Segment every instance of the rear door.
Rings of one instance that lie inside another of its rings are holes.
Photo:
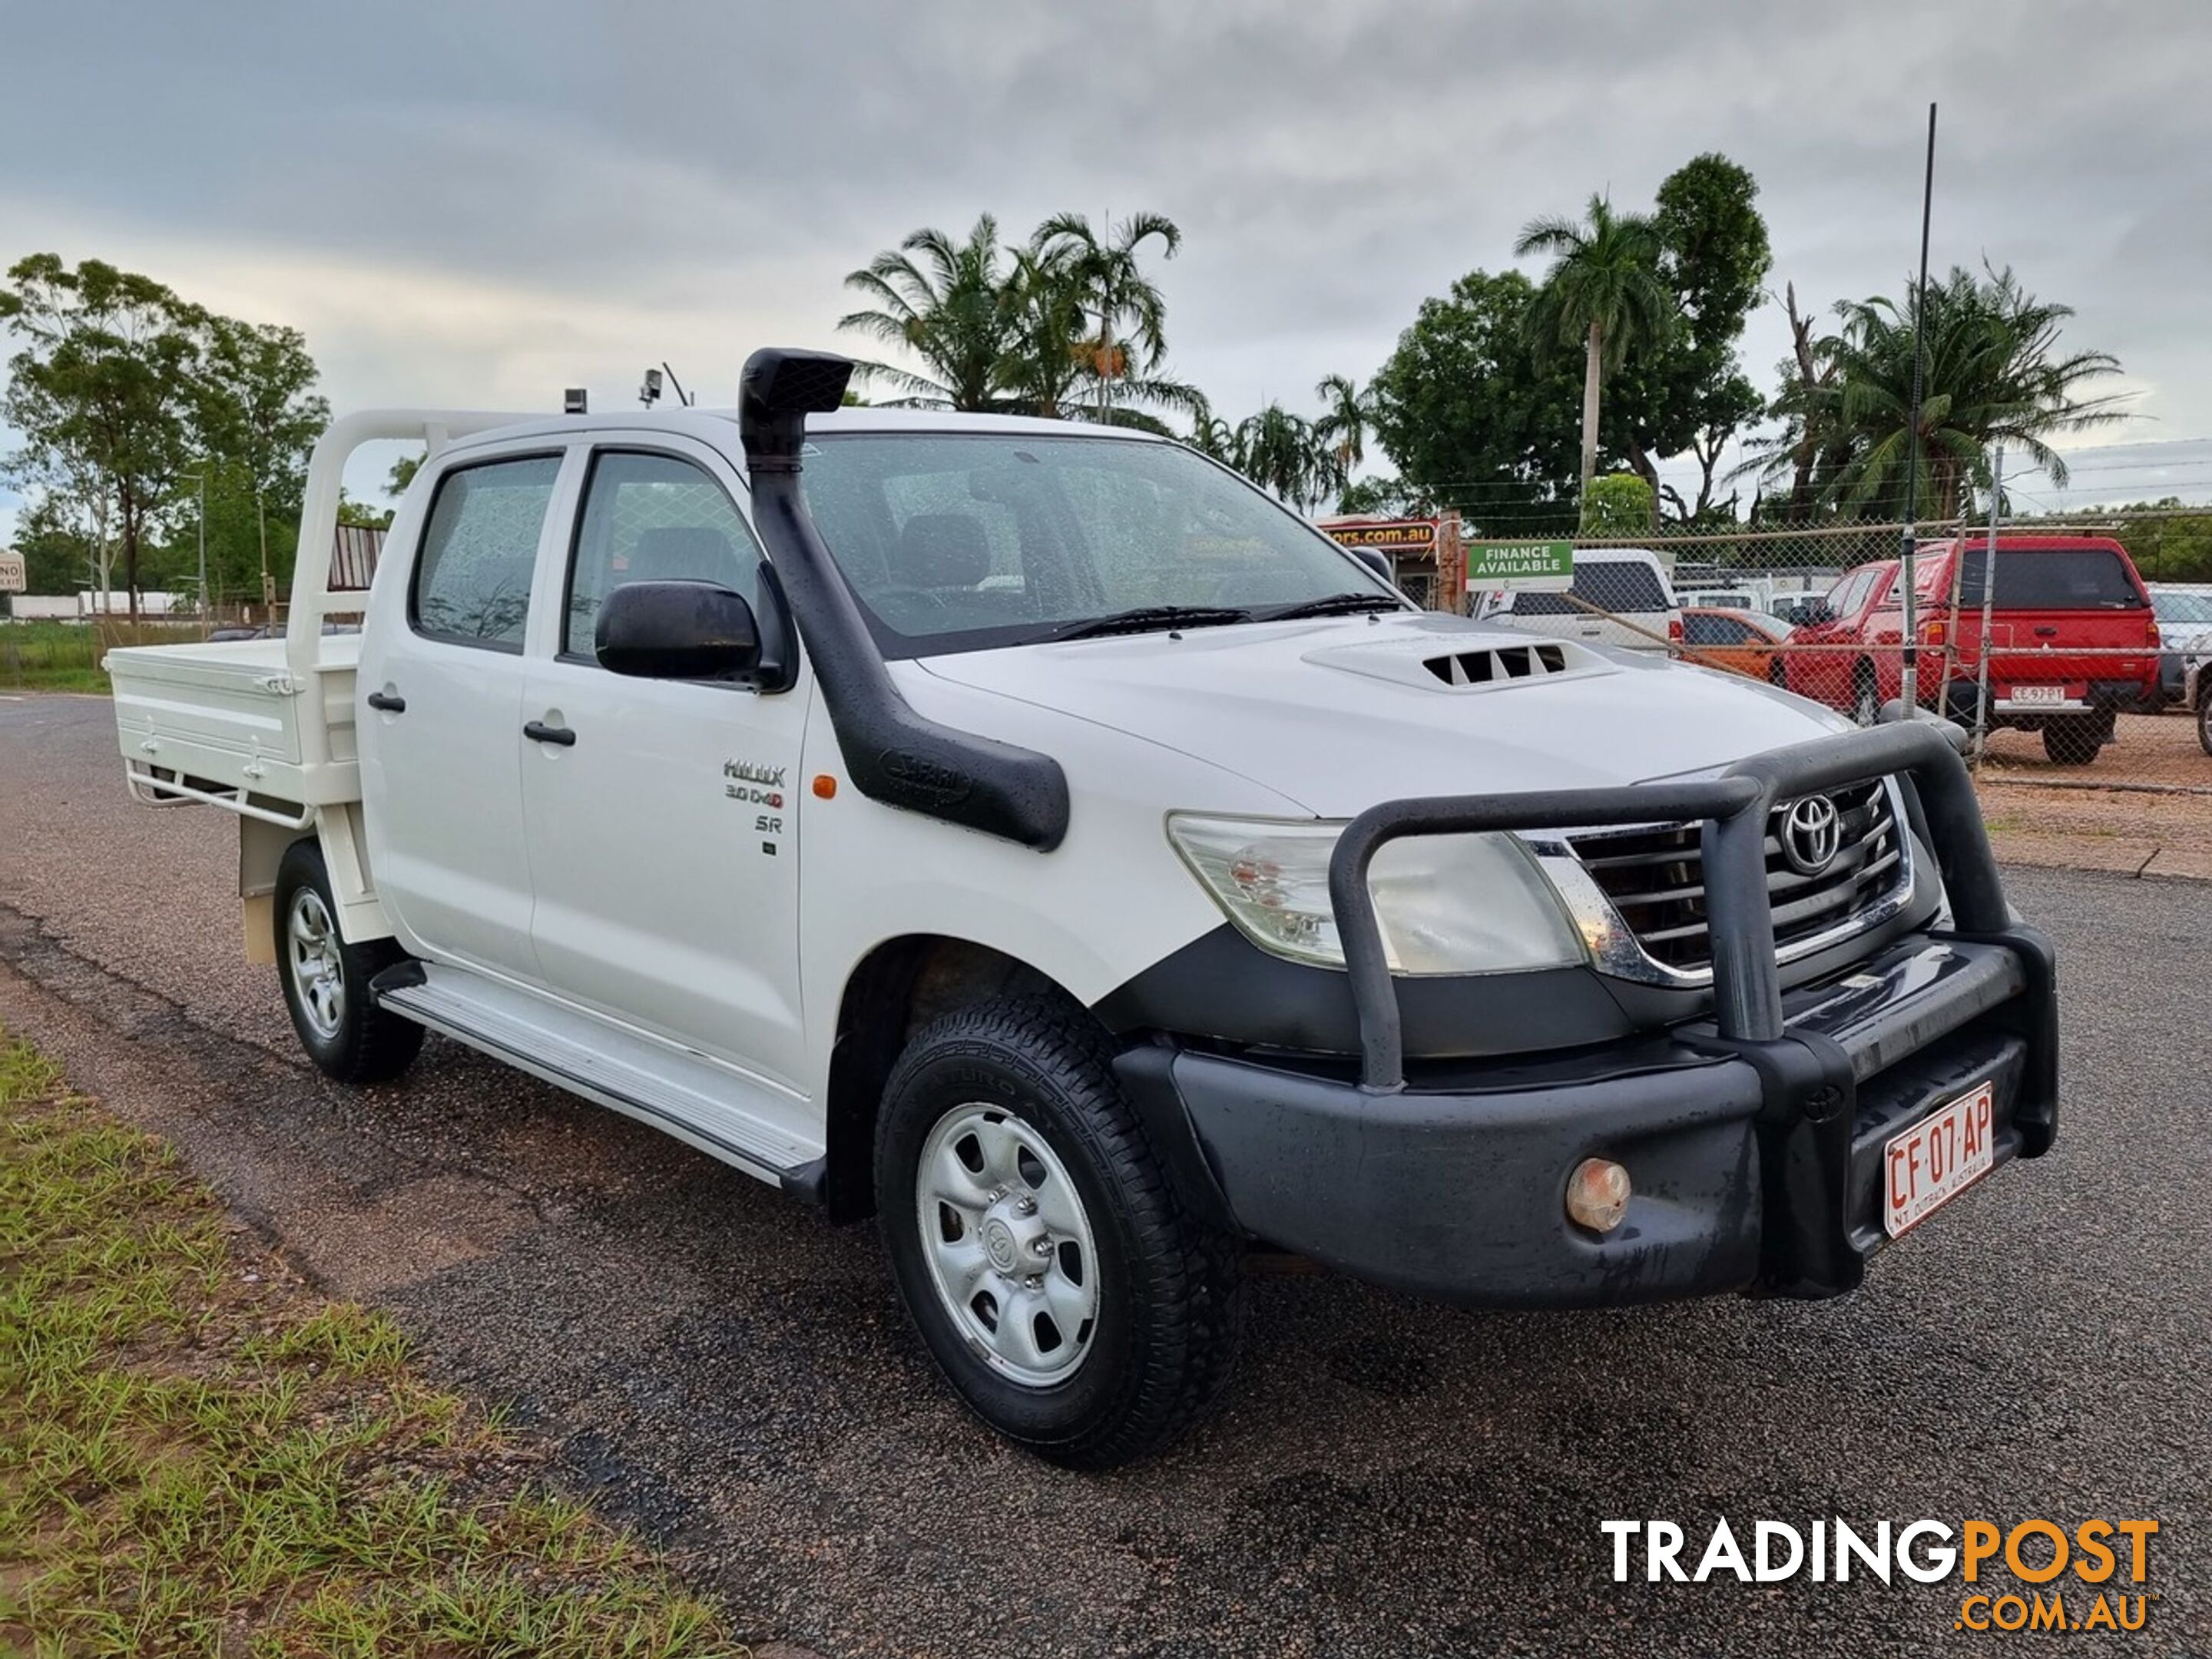
[[[410,950],[529,980],[538,972],[530,936],[532,883],[523,839],[521,779],[525,635],[532,613],[532,581],[563,479],[563,453],[544,449],[471,455],[447,466],[436,481],[416,560],[405,569],[389,560],[380,573],[356,676],[356,723],[369,853],[380,898]]]
[[[532,941],[548,988],[630,1025],[787,1085],[801,1070],[797,916],[801,740],[809,684],[769,695],[742,686],[617,677],[597,664],[592,640],[599,605],[616,586],[641,580],[709,580],[762,605],[756,587],[762,552],[737,504],[742,486],[727,461],[703,445],[656,433],[602,441],[591,454],[552,628],[530,664],[522,713],[541,730],[568,739],[526,742],[521,760],[529,861],[535,892]]]
[[[2105,700],[2120,687],[2147,687],[2154,683],[2157,654],[2150,644],[2153,612],[2132,568],[2118,545],[2092,543],[2057,547],[2013,546],[1999,542],[1991,605],[1990,673],[1995,701],[2027,713],[2038,707],[2070,707]],[[1968,548],[1960,582],[1964,672],[1975,672],[1986,548]]]

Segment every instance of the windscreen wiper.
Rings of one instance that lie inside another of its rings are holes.
[[[1236,607],[1161,605],[1133,608],[1060,626],[1038,637],[1042,642],[1191,626],[1223,625],[1254,620],[1253,611]]]
[[[1259,619],[1268,621],[1353,613],[1369,611],[1402,610],[1403,602],[1391,595],[1369,591],[1340,592],[1307,601],[1299,602],[1263,612]]]

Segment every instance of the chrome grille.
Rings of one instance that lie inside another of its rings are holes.
[[[1711,968],[1711,956],[1702,867],[1700,827],[1692,823],[1571,837],[1571,846],[1650,957],[1671,969],[1692,972]],[[1868,908],[1894,889],[1905,875],[1899,833],[1887,784],[1878,781],[1828,792],[1840,816],[1840,845],[1832,862],[1814,874],[1802,874],[1785,859],[1780,837],[1791,802],[1778,804],[1769,817],[1765,850],[1767,885],[1778,948],[1821,933]]]

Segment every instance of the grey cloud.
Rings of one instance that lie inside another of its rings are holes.
[[[2212,432],[2212,376],[2199,321],[2212,120],[2198,88],[2212,15],[2200,2],[1993,9],[1879,3],[1816,10],[1739,0],[1688,5],[1411,3],[1411,0],[1031,6],[964,0],[926,5],[400,3],[346,9],[235,3],[159,9],[18,2],[5,13],[10,94],[0,108],[0,256],[72,240],[64,252],[187,258],[276,316],[310,316],[336,402],[397,394],[403,376],[486,394],[562,372],[618,392],[640,362],[686,349],[670,329],[703,333],[690,355],[719,379],[769,330],[830,341],[842,273],[919,223],[962,228],[988,210],[1015,235],[1051,210],[1165,210],[1184,227],[1187,252],[1164,272],[1177,366],[1232,410],[1268,394],[1299,399],[1323,372],[1370,372],[1424,296],[1471,267],[1507,264],[1518,225],[1603,189],[1636,203],[1691,154],[1719,148],[1759,176],[1784,279],[1812,305],[1899,286],[1913,258],[1921,121],[1929,97],[1943,102],[1935,258],[1940,265],[1990,258],[2079,309],[2078,339],[2120,351],[2162,436]],[[509,325],[404,333],[374,297],[427,273],[505,311]],[[1762,381],[1787,339],[1775,308],[1755,319],[1745,356]],[[362,276],[360,312],[300,289],[332,265]]]

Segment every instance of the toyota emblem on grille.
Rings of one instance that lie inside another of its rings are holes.
[[[1832,799],[1814,794],[1791,803],[1782,811],[1778,841],[1784,859],[1797,873],[1814,877],[1825,872],[1833,862],[1841,849],[1841,816]]]

